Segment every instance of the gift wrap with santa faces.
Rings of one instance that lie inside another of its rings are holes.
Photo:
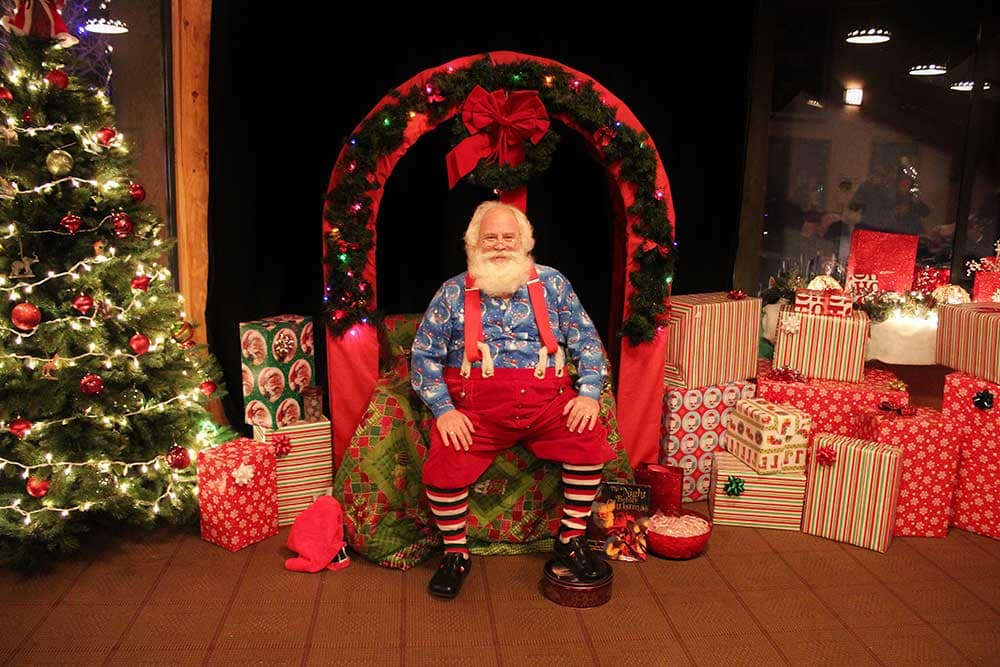
[[[302,391],[311,385],[315,376],[313,336],[313,324],[311,318],[297,315],[284,315],[239,324],[242,355],[242,379],[246,424],[268,428],[279,428],[303,420],[304,414]]]
[[[673,388],[666,392],[661,430],[660,464],[680,467],[684,469],[683,492],[683,502],[693,502],[707,498],[711,482],[712,455],[715,451],[724,447],[726,427],[731,413],[740,399],[753,398],[756,388],[752,382],[739,381],[720,385],[689,389]]]

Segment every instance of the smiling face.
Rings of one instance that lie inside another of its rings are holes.
[[[497,208],[488,212],[481,223],[478,241],[478,249],[486,261],[496,266],[501,266],[513,260],[516,252],[520,252],[522,248],[518,224],[511,212],[505,209]]]
[[[468,267],[477,287],[485,293],[492,296],[509,296],[526,283],[530,272],[531,260],[525,247],[520,226],[512,212],[507,207],[497,207],[486,212],[481,221],[474,245],[467,245]]]

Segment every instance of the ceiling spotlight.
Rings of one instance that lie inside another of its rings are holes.
[[[910,68],[909,74],[913,76],[936,76],[946,74],[947,70],[945,66],[936,64],[927,64],[923,65],[917,65]]]
[[[973,90],[974,86],[974,81],[960,81],[952,84],[949,89],[962,92],[968,92]],[[992,85],[988,82],[984,82],[982,88],[984,90],[990,90]]]
[[[85,21],[84,26],[85,30],[92,33],[107,34],[123,34],[129,31],[128,25],[125,21],[112,17],[112,13],[110,8],[111,0],[102,0],[93,16]]]
[[[845,88],[844,100],[845,104],[851,106],[859,106],[862,104],[863,96],[863,88]]]
[[[891,31],[881,28],[869,28],[865,29],[854,30],[848,33],[846,37],[846,42],[857,44],[874,44],[888,42],[891,38]]]

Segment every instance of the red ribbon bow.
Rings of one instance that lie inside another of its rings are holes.
[[[490,93],[478,85],[469,94],[463,106],[462,119],[471,136],[465,139],[445,156],[450,188],[454,187],[460,179],[472,171],[482,159],[494,160],[499,164],[515,167],[525,161],[525,142],[538,143],[548,131],[550,123],[545,107],[536,91],[522,90],[508,94],[505,90],[497,90]]]
[[[748,295],[742,290],[732,290],[728,292],[727,297],[732,300],[741,300],[747,298]]]
[[[659,253],[663,257],[667,257],[671,250],[667,247],[657,243],[655,241],[647,239],[642,243],[641,250],[645,253],[655,251]]]
[[[279,457],[287,455],[291,452],[291,442],[289,436],[282,434],[274,434],[272,437],[272,444],[274,448],[276,457]]]
[[[888,401],[884,401],[879,405],[880,410],[887,412],[891,418],[912,416],[916,414],[916,408],[912,406],[904,406]]]
[[[836,451],[832,446],[828,445],[819,448],[817,451],[817,462],[821,465],[829,467],[833,465],[836,461],[837,456]]]
[[[807,378],[798,370],[788,367],[777,367],[772,369],[771,373],[769,375],[769,379],[781,382],[807,382]]]

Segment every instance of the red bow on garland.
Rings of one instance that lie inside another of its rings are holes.
[[[667,247],[659,244],[652,240],[647,239],[641,246],[641,252],[646,253],[656,251],[663,257],[667,257],[670,253],[670,249]]]
[[[817,450],[817,462],[821,465],[829,467],[833,465],[836,461],[837,454],[835,449],[829,445],[821,447]]]
[[[887,412],[891,418],[912,416],[916,414],[916,408],[912,406],[904,406],[888,401],[882,401],[879,407],[882,411]]]
[[[517,166],[525,161],[525,142],[538,143],[548,131],[550,123],[545,107],[536,90],[520,90],[509,94],[503,89],[490,93],[478,85],[469,94],[463,106],[462,119],[471,136],[465,139],[447,154],[446,163],[449,181],[449,188],[453,188],[461,178],[473,171],[481,159],[495,160],[500,165]]]

